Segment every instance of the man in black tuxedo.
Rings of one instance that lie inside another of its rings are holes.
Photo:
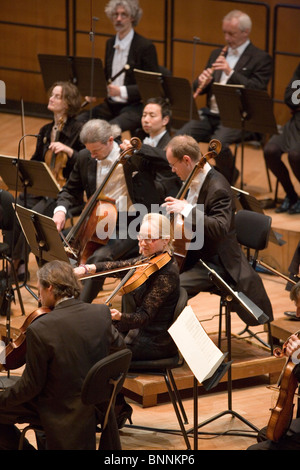
[[[167,190],[176,195],[178,190],[177,179],[175,189],[169,184],[167,172],[174,182],[166,156],[157,155],[139,155],[134,153],[120,163],[120,146],[115,139],[119,135],[120,129],[103,120],[93,119],[84,124],[80,137],[86,148],[80,152],[70,177],[58,196],[53,218],[59,231],[63,230],[69,209],[83,201],[84,193],[89,201],[92,195],[101,187],[101,194],[112,201],[108,208],[108,215],[97,213],[99,220],[95,228],[98,238],[106,238],[107,231],[112,230],[108,243],[96,243],[91,254],[84,261],[87,265],[102,261],[111,261],[121,259],[127,259],[138,254],[138,245],[137,241],[139,214],[143,216],[146,212],[159,212],[166,189],[158,190],[156,184],[157,177],[161,187],[166,180]],[[80,299],[90,303],[97,295],[103,284],[102,277],[84,281],[84,287]],[[108,217],[116,215],[116,222]],[[110,169],[116,164],[115,168],[110,175]],[[99,207],[108,207],[103,202]]]
[[[108,40],[106,44],[105,59],[105,74],[107,82],[117,75],[127,65],[130,67],[122,73],[108,85],[107,89],[108,95],[104,102],[92,109],[91,114],[91,118],[98,118],[107,120],[111,123],[119,125],[122,131],[128,130],[133,132],[139,127],[143,106],[134,74],[134,69],[147,71],[158,72],[158,63],[156,50],[154,45],[149,39],[145,38],[134,31],[134,27],[139,23],[142,15],[142,10],[139,6],[138,0],[121,0],[110,0],[105,8],[105,13],[112,22],[117,33],[116,35]],[[79,117],[80,121],[89,119],[89,113],[82,113]]]
[[[164,98],[158,97],[156,98],[150,98],[145,105],[143,111],[141,121],[142,129],[138,131],[136,135],[142,140],[142,145],[135,153],[133,159],[144,160],[144,166],[146,172],[147,170],[146,165],[148,165],[150,173],[153,162],[159,159],[163,159],[167,164],[165,148],[171,139],[169,128],[171,117],[171,110],[168,102]],[[155,185],[162,201],[168,196],[176,196],[181,186],[181,182],[177,175],[170,171],[169,164],[167,167],[157,172],[155,179]],[[124,140],[121,146],[124,150],[130,144],[129,140]]]
[[[216,166],[231,183],[235,183],[239,173],[234,167],[234,161],[229,145],[241,140],[241,130],[222,126],[218,108],[211,86],[216,82],[234,85],[242,85],[246,88],[258,90],[266,90],[272,73],[272,59],[266,52],[254,46],[249,39],[252,23],[249,15],[237,10],[233,10],[224,17],[222,25],[225,41],[228,47],[226,54],[221,54],[222,49],[217,49],[212,52],[205,69],[193,84],[195,90],[203,85],[200,94],[207,94],[207,106],[199,111],[200,119],[191,121],[184,125],[177,133],[191,135],[199,142],[207,142],[213,138],[218,139],[222,144],[222,149],[216,161]]]
[[[221,276],[225,282],[238,292],[242,292],[268,316],[271,322],[273,318],[272,307],[260,277],[249,264],[238,243],[235,230],[234,219],[235,210],[231,188],[225,177],[206,162],[193,179],[186,199],[166,198],[165,204],[167,212],[182,215],[186,234],[189,225],[195,237],[191,238],[182,272],[180,276],[180,283],[187,291],[190,298],[202,291],[211,291],[215,286],[208,276],[208,271],[202,264],[200,259]],[[199,144],[190,136],[175,136],[169,143],[166,150],[167,159],[174,172],[184,181],[188,178],[195,166],[201,159]],[[249,326],[258,324],[256,320],[242,308],[232,302],[232,310],[237,312],[243,321]]]
[[[38,272],[38,288],[42,307],[51,309],[30,323],[26,331],[26,365],[21,377],[15,384],[0,393],[0,450],[17,450],[20,434],[14,423],[28,423],[42,426],[45,434],[45,450],[96,450],[95,430],[97,421],[94,406],[83,404],[81,398],[81,388],[87,374],[93,365],[114,351],[125,348],[125,343],[117,331],[112,325],[110,310],[106,305],[86,304],[79,300],[80,285],[70,264],[56,260],[45,264]],[[118,439],[116,427],[110,426],[111,437]],[[26,440],[24,450],[34,450]],[[107,439],[104,431],[103,439]]]

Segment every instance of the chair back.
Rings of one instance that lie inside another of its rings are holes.
[[[101,430],[105,429],[107,422],[110,410],[115,401],[115,397],[120,391],[124,383],[131,360],[132,354],[129,349],[123,349],[108,356],[99,361],[91,368],[86,377],[82,386],[81,399],[84,404],[98,406],[104,403],[108,403],[104,423]]]
[[[187,305],[188,299],[188,295],[186,289],[182,287],[180,287],[180,291],[179,296],[174,312],[173,318],[173,322],[177,321],[176,320],[183,310]]]
[[[253,259],[255,264],[258,254],[258,252],[264,249],[268,246],[270,232],[271,228],[272,218],[264,214],[246,210],[241,210],[236,213],[235,218],[235,223],[237,239],[239,243],[248,249],[254,249],[255,253]]]

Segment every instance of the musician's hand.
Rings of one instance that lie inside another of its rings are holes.
[[[89,274],[94,274],[96,271],[96,266],[93,264],[89,264],[87,265],[79,265],[79,266],[74,268],[73,271],[76,276],[79,277],[79,278]]]
[[[181,213],[188,203],[186,200],[182,200],[174,198],[175,197],[167,196],[169,197],[165,198],[165,203],[162,204],[162,207],[166,207],[167,213]]]
[[[223,55],[220,55],[212,65],[214,69],[215,70],[219,70],[224,71],[226,75],[229,75],[232,70],[229,65],[226,59]]]
[[[127,150],[130,146],[131,148],[131,145],[130,140],[126,139],[124,139],[124,141],[120,144],[120,148],[123,150]]]
[[[66,218],[66,216],[64,212],[59,210],[53,216],[53,220],[55,223],[58,231],[61,232],[63,229],[65,224]]]
[[[213,69],[209,68],[206,68],[198,77],[198,84],[200,85],[204,83],[205,83],[205,86],[209,84],[212,81],[213,77]]]
[[[300,349],[300,340],[297,335],[291,335],[286,344],[285,354],[288,356],[290,356],[296,351]]]
[[[96,102],[97,100],[97,98],[96,97],[86,96],[85,95],[85,99],[84,97],[85,101],[87,101],[89,103]]]
[[[58,152],[62,152],[66,153],[69,158],[72,157],[73,153],[73,149],[70,147],[58,141],[54,141],[56,142],[52,142],[49,146],[49,149],[56,154],[60,153]]]
[[[115,309],[111,309],[111,316],[112,320],[117,321],[121,319],[122,313]]]
[[[121,93],[120,88],[121,87],[117,86],[110,84],[110,86],[109,84],[107,88],[108,92],[108,95],[112,97],[115,97],[120,96]]]

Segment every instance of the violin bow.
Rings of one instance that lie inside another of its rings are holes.
[[[124,277],[118,285],[109,296],[104,303],[109,306],[110,306],[110,300],[116,295],[123,286],[131,277],[135,272],[136,271],[136,267],[132,268],[130,270]]]

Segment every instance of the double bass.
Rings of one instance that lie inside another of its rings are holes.
[[[174,255],[177,261],[180,271],[182,271],[185,260],[186,254],[188,250],[188,245],[189,241],[185,235],[184,230],[184,226],[183,217],[180,215],[171,214],[171,219],[173,230],[175,235],[173,243],[174,251]],[[213,139],[209,142],[208,151],[206,154],[202,155],[200,159],[194,167],[189,176],[182,186],[175,199],[183,200],[185,197],[193,180],[208,161],[212,158],[216,158],[220,152],[222,147],[221,142],[215,139]]]
[[[124,164],[129,157],[137,150],[141,147],[141,142],[139,138],[134,137],[130,139],[130,146],[126,150],[122,151],[119,157],[111,167],[107,175],[101,184],[87,202],[77,222],[72,228],[64,239],[65,248],[73,258],[74,256],[79,264],[85,264],[86,261],[100,245],[106,245],[115,229],[118,215],[117,209],[114,202],[108,198],[103,196],[105,187],[112,176],[116,168],[120,164]],[[99,236],[99,225],[101,228],[101,236]]]

